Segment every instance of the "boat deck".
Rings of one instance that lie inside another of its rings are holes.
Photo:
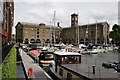
[[[67,64],[63,65],[79,73],[84,76],[85,76],[94,80],[94,79],[97,80],[95,79],[102,80],[120,80],[120,73],[116,73],[118,72],[116,71],[112,68],[109,68],[107,69],[102,66],[102,63],[109,62],[118,62],[118,53],[116,52],[109,52],[105,53],[101,53],[89,55],[88,54],[82,55],[82,57],[81,64]],[[93,67],[91,66],[95,65],[95,74],[93,74]]]

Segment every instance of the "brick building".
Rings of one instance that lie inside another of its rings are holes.
[[[60,39],[60,33],[62,29],[59,25],[59,22],[57,27],[56,25],[55,27],[41,23],[42,24],[34,24],[22,22],[18,22],[18,24],[16,26],[16,42],[27,43],[48,43],[52,42],[53,44],[54,40],[54,36],[55,38],[56,43],[58,43]],[[55,33],[55,37],[54,35]]]
[[[5,1],[7,0],[1,0],[0,3],[0,13],[1,11],[0,16],[0,37],[2,38],[1,42],[6,42],[6,43],[11,41],[12,29],[13,24],[14,20],[14,4],[13,0],[8,1],[10,0]]]
[[[71,15],[71,26],[66,28],[61,28],[58,22],[58,26],[54,27],[51,27],[50,25],[41,24],[37,25],[39,24],[34,24],[18,22],[18,24],[16,26],[16,41],[18,42],[25,43],[42,42],[48,42],[52,41],[53,43],[54,39],[53,41],[54,35],[54,29],[55,27],[55,39],[57,43],[61,41],[60,40],[64,43],[69,43],[74,44],[76,43],[87,44],[91,43],[96,44],[107,44],[109,40],[109,24],[106,22],[98,22],[91,24],[82,25],[78,25],[78,14],[75,14],[75,13]]]
[[[91,24],[82,25],[78,25],[78,15],[74,13],[74,14],[71,15],[71,27],[63,28],[62,32],[61,33],[61,37],[63,42],[66,43],[73,43],[71,44],[77,43],[86,44],[90,43],[97,44],[107,44],[109,41],[109,24],[106,22],[98,22]]]

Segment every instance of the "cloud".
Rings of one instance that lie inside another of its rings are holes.
[[[118,7],[118,23],[120,26],[120,2],[119,0]]]
[[[33,2],[118,2],[120,0],[15,0],[15,2],[30,2],[30,4]]]
[[[35,23],[37,24],[41,23],[41,22],[49,25],[51,20],[53,19],[53,15],[55,10],[56,12],[56,22],[59,21],[62,28],[63,27],[67,27],[65,26],[69,27],[71,24],[71,15],[73,12],[77,12],[79,16],[79,25],[91,23],[95,23],[97,19],[98,22],[108,21],[109,24],[112,25],[117,22],[118,17],[117,14],[118,14],[117,9],[118,11],[117,7],[117,3],[102,2],[102,3],[97,2],[99,3],[93,2],[71,2],[73,3],[69,2],[52,2],[52,0],[48,2],[39,2],[39,0],[38,1],[37,3],[36,0],[34,1],[36,2],[32,2],[32,0],[24,0],[24,2],[19,2],[17,3],[16,1],[15,6],[15,25],[18,21],[25,22]]]
[[[116,20],[118,16],[117,15],[117,11],[114,12],[113,10],[113,13],[111,9],[111,12],[110,12],[99,10],[93,9],[95,10],[92,10],[86,13],[90,13],[86,15],[90,18],[92,18],[96,20]]]
[[[55,16],[56,19],[56,23],[57,21],[63,24],[66,24],[66,27],[68,23],[69,25],[68,21],[70,21],[69,17],[70,19],[70,15],[68,15],[68,14],[64,9],[58,8],[54,9],[53,7],[55,6],[50,7],[52,8],[43,7],[35,8],[28,10],[27,9],[27,13],[31,16],[34,16],[34,18],[39,18],[39,21],[42,20],[42,22],[48,22],[49,25],[49,22],[53,20],[54,11],[56,11],[56,18]],[[67,17],[69,18],[66,18]]]

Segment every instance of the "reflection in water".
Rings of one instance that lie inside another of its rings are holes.
[[[81,64],[75,64],[77,65],[73,64],[65,64],[64,66],[68,67],[68,68],[73,70],[83,75],[93,79],[93,78],[97,78],[103,80],[101,79],[108,78],[112,78],[112,79],[113,80],[113,78],[118,78],[116,79],[118,80],[118,79],[120,76],[120,74],[116,72],[113,68],[109,68],[109,70],[107,67],[107,69],[102,66],[102,63],[109,62],[118,62],[118,52],[109,52],[105,53],[92,54],[88,54],[82,55],[81,59],[82,57]],[[94,66],[94,70],[93,68]]]
[[[17,69],[17,79],[20,79],[25,80],[25,77],[22,65],[21,63],[16,65]]]
[[[87,64],[91,66],[93,65],[100,66],[101,66],[102,63],[107,62],[118,62],[118,52],[117,51],[115,52],[109,52],[103,53],[93,54],[89,55],[89,54],[82,55],[82,61],[81,59],[82,63],[83,63]]]

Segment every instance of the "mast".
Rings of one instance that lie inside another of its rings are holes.
[[[79,25],[78,28],[78,46],[79,44],[79,40],[80,42],[79,37]]]
[[[84,45],[86,41],[86,38],[88,38],[88,29],[89,21],[88,19],[88,24],[86,28],[85,36]]]
[[[78,45],[79,43],[79,25],[78,27]]]
[[[49,36],[50,42],[50,46],[52,43],[52,28],[51,30],[52,26],[51,23],[52,25],[52,21],[50,21],[50,38]]]
[[[78,33],[77,26],[75,27],[76,31],[76,36],[75,34],[76,38],[76,44],[78,40],[77,41],[78,37],[77,39],[78,36],[77,35]]]
[[[97,43],[97,20],[96,22],[96,30],[95,28],[96,32],[95,43],[96,45]]]
[[[118,72],[120,72],[120,43],[118,46]],[[118,14],[120,14],[120,0],[118,3]],[[118,25],[120,25],[120,15],[118,15]]]
[[[88,21],[87,29],[86,34],[87,34],[86,37],[88,41],[88,32],[89,20]]]
[[[120,47],[119,45],[118,54],[118,69],[119,71],[117,72],[120,72]]]
[[[54,45],[56,43],[56,39],[55,38],[56,38],[55,33],[55,19],[56,11],[54,11],[53,22],[54,26]]]

